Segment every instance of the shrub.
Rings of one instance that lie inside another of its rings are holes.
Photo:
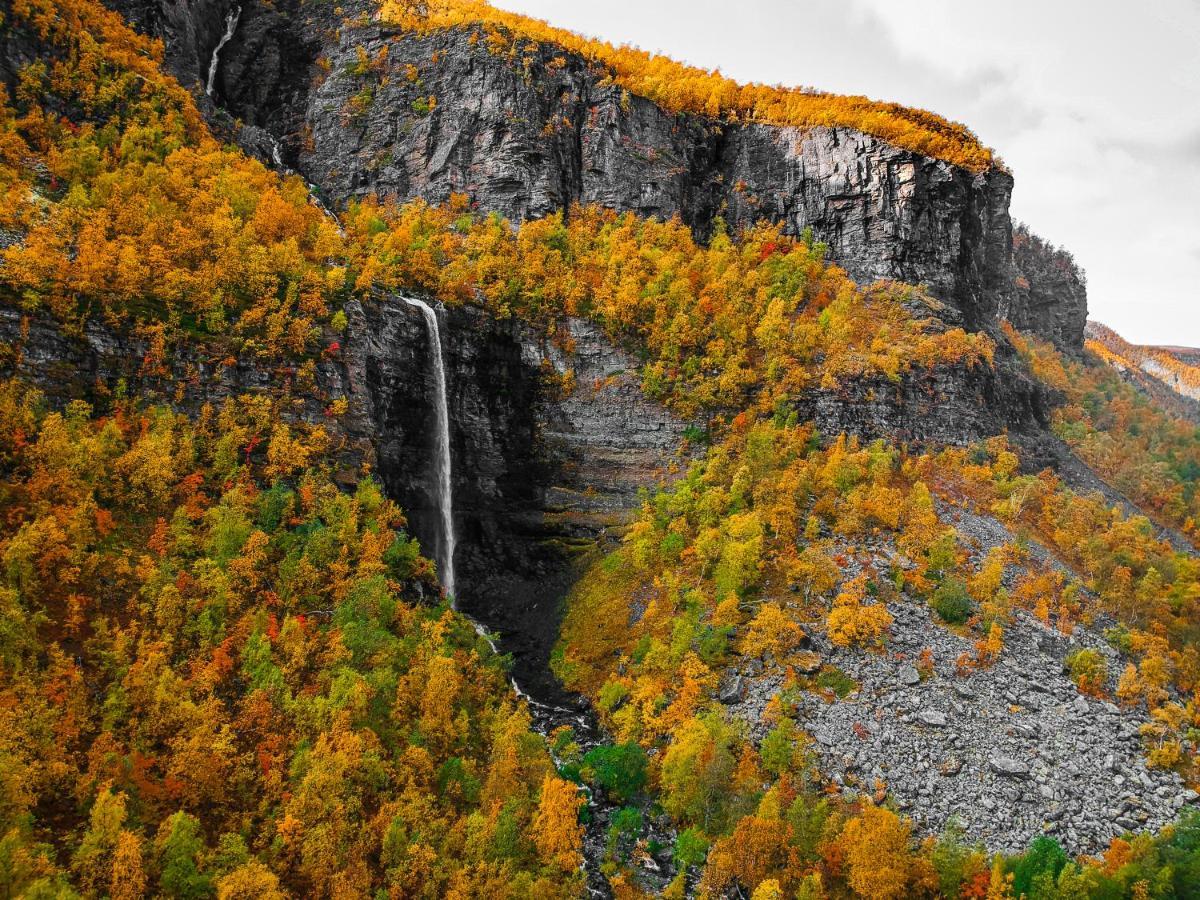
[[[688,828],[677,835],[674,848],[673,857],[676,866],[682,870],[692,866],[702,865],[708,852],[709,842],[698,828]]]
[[[881,644],[893,620],[883,603],[865,605],[861,602],[865,594],[866,577],[860,576],[845,586],[844,590],[836,598],[827,620],[828,637],[836,645],[842,647],[876,645]]]
[[[1041,835],[1033,841],[1026,853],[1014,859],[1011,863],[1013,877],[1011,892],[1013,896],[1033,896],[1034,882],[1054,881],[1068,862],[1068,857],[1060,845],[1054,839]]]
[[[792,651],[802,643],[805,637],[803,629],[777,604],[767,602],[751,622],[743,641],[743,653],[748,656],[761,656],[770,653],[779,658]]]
[[[842,670],[834,666],[825,666],[814,680],[816,687],[831,692],[842,699],[857,690],[860,685]]]
[[[647,758],[643,749],[634,742],[619,745],[596,747],[584,756],[584,773],[591,781],[620,802],[626,802],[645,786]]]
[[[632,806],[626,806],[617,811],[612,817],[607,834],[607,851],[610,856],[614,856],[622,845],[628,845],[635,841],[642,829],[643,823],[643,816],[641,810]]]
[[[942,620],[950,624],[963,624],[969,619],[972,608],[966,586],[962,580],[954,577],[950,577],[943,580],[934,593],[931,599],[931,605]]]
[[[1085,648],[1070,653],[1064,661],[1072,680],[1082,693],[1100,697],[1104,692],[1108,677],[1107,661],[1100,652],[1092,648]]]

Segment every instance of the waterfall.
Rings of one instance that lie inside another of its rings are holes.
[[[214,92],[219,63],[219,59],[221,51],[235,33],[241,13],[240,4],[227,14],[225,20],[225,30],[214,51],[210,63],[206,88],[207,95],[211,97]]]
[[[404,297],[406,303],[421,310],[428,334],[434,379],[435,397],[435,426],[437,434],[434,464],[437,500],[440,516],[441,532],[436,563],[443,587],[453,600],[455,592],[454,563],[455,539],[453,520],[451,478],[451,458],[448,407],[444,364],[438,319],[434,309],[419,299]]]
[[[309,202],[323,213],[327,218],[331,220],[340,236],[345,237],[345,233],[336,214],[321,200],[318,187],[311,183],[306,183],[309,194]]]

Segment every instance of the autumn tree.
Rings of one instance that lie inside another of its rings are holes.
[[[541,794],[532,826],[533,838],[542,859],[566,871],[573,871],[581,866],[582,827],[578,822],[578,811],[583,801],[576,786],[571,782],[548,775],[542,782]]]
[[[864,604],[867,580],[865,575],[861,575],[844,585],[842,590],[835,599],[826,623],[830,640],[838,646],[877,646],[881,644],[893,620],[882,603]]]
[[[899,898],[907,895],[913,864],[910,842],[911,826],[887,809],[868,804],[863,807],[858,816],[849,820],[843,829],[839,839],[844,849],[848,884],[861,896],[883,898]]]

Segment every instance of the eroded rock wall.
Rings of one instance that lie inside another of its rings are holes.
[[[1038,336],[1070,352],[1081,354],[1087,320],[1087,293],[1085,276],[1069,252],[1050,244],[1031,232],[1023,225],[1018,225],[1013,231],[1013,289],[1000,313],[1018,329]]]
[[[1080,282],[1040,276],[1025,289],[1014,266],[1009,205],[1013,177],[998,167],[976,174],[847,128],[787,128],[674,114],[613,84],[608,73],[554,44],[517,54],[492,49],[482,30],[462,29],[419,36],[372,23],[369,4],[355,0],[336,10],[290,1],[245,0],[237,32],[222,52],[211,112],[215,123],[268,162],[276,155],[338,204],[368,193],[443,202],[452,193],[466,193],[478,209],[496,211],[516,220],[540,216],[581,201],[663,218],[678,216],[705,239],[720,215],[733,229],[760,221],[781,222],[790,234],[809,229],[830,247],[831,257],[863,284],[885,277],[927,286],[933,294],[956,305],[969,328],[992,329],[1003,315],[1072,351],[1082,344]],[[170,67],[186,84],[201,84],[230,5],[209,0],[186,6],[167,0],[110,0],[137,25],[165,39]]]

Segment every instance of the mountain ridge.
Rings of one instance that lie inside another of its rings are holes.
[[[972,327],[994,331],[1001,314],[1073,352],[1081,347],[1087,295],[1080,277],[1068,271],[1040,297],[1022,285],[1041,282],[1035,255],[1013,253],[1013,228],[1008,212],[1013,178],[995,164],[975,172],[843,127],[794,128],[669,111],[595,74],[593,62],[543,40],[529,41],[529,56],[491,46],[481,25],[414,33],[374,21],[375,7],[367,1],[347,5],[340,20],[303,8],[243,3],[239,31],[223,50],[216,100],[244,125],[226,122],[231,134],[269,165],[276,150],[336,205],[366,193],[444,203],[454,191],[466,193],[480,208],[520,220],[584,201],[666,218],[679,214],[703,239],[719,214],[735,229],[761,221],[781,221],[790,235],[810,229],[861,284],[884,278],[927,284],[937,297],[955,302]],[[187,7],[116,2],[113,6],[167,41],[169,63],[184,81],[200,84],[199,50],[177,51],[225,14],[227,4],[211,3]]]

